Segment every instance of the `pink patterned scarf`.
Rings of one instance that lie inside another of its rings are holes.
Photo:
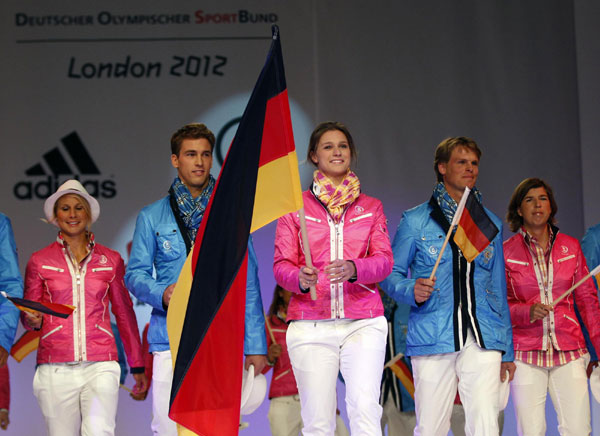
[[[360,194],[360,182],[355,173],[349,169],[343,181],[337,186],[326,176],[318,170],[315,170],[313,177],[312,191],[316,196],[325,206],[336,223],[340,221],[346,206],[350,204],[356,200]]]

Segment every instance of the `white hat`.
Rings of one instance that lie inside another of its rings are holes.
[[[91,222],[93,223],[98,219],[100,212],[100,207],[98,201],[93,197],[92,197],[78,180],[71,179],[62,184],[54,194],[47,198],[44,204],[44,211],[47,221],[57,226],[58,226],[54,212],[54,206],[57,200],[64,195],[69,194],[77,194],[87,200],[91,209]]]
[[[499,390],[499,395],[498,402],[499,410],[503,410],[506,408],[508,401],[510,392],[509,381],[509,371],[507,370],[505,374],[506,376],[505,381],[500,383]]]
[[[254,366],[251,364],[247,372],[244,368],[244,373],[242,383],[241,408],[240,413],[243,415],[248,415],[254,412],[263,402],[267,392],[267,384],[266,377],[262,374],[258,374],[255,378],[254,373]]]

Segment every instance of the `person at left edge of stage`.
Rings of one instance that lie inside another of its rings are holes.
[[[362,193],[359,179],[349,166],[356,155],[356,149],[348,128],[340,122],[324,122],[317,126],[310,137],[307,160],[316,166],[311,187],[303,195],[308,237],[314,266],[308,268],[300,235],[300,220],[296,212],[285,215],[278,221],[275,240],[274,271],[278,285],[293,292],[287,314],[290,323],[286,337],[288,350],[300,396],[304,436],[333,435],[336,419],[336,380],[340,370],[346,385],[346,405],[352,435],[372,435],[381,433],[380,421],[383,408],[379,405],[380,384],[385,355],[387,325],[376,283],[388,276],[392,266],[392,255],[386,221],[381,202]],[[312,286],[316,287],[316,301],[307,293]]]
[[[49,436],[114,436],[118,397],[120,371],[117,348],[111,328],[109,307],[115,317],[135,382],[134,392],[145,391],[147,387],[139,333],[131,299],[123,281],[124,263],[119,253],[97,243],[90,227],[98,218],[100,210],[97,200],[88,193],[78,180],[68,180],[44,202],[44,211],[47,221],[57,226],[59,231],[55,241],[41,250],[33,253],[27,264],[24,296],[30,300],[71,305],[76,308],[68,318],[25,312],[22,316],[23,325],[41,331],[33,389],[43,415]]]
[[[16,247],[10,219],[5,215],[0,212],[0,290],[4,291],[11,297],[23,297],[23,280],[20,273],[18,263]],[[0,295],[0,367],[5,366],[15,336],[19,318],[19,311],[15,305],[5,298]]]
[[[555,216],[558,209],[551,187],[540,178],[527,178],[515,188],[508,207],[507,220],[515,235],[504,242],[504,250],[508,298],[513,326],[516,372],[510,389],[517,418],[517,429],[520,436],[542,436],[546,434],[545,403],[549,392],[557,414],[560,435],[589,435],[591,431],[590,407],[586,369],[588,354],[580,325],[575,312],[575,304],[588,331],[592,343],[598,350],[600,345],[600,308],[597,294],[591,277],[564,298],[557,302],[572,285],[582,280],[589,271],[578,241],[560,231],[555,225]]]
[[[411,356],[415,387],[415,400],[417,423],[414,435],[433,436],[445,434],[449,431],[453,403],[458,388],[465,413],[465,433],[469,435],[486,436],[499,434],[498,423],[500,383],[514,373],[512,334],[507,300],[502,249],[502,223],[490,210],[484,211],[500,231],[487,247],[472,262],[468,262],[452,238],[442,256],[435,277],[429,279],[465,188],[469,187],[480,203],[482,195],[475,186],[478,177],[481,151],[476,142],[468,137],[452,137],[444,140],[437,146],[433,165],[437,180],[430,200],[404,212],[393,242],[394,261],[393,272],[381,285],[385,292],[396,300],[411,306],[406,341],[407,355]]]
[[[16,306],[4,297],[0,296],[0,412],[0,428],[6,429],[9,423],[9,403],[10,399],[9,374],[7,363],[8,356],[15,336],[19,318],[19,311]],[[0,290],[5,291],[10,297],[23,297],[23,281],[19,270],[16,247],[10,219],[0,212]]]

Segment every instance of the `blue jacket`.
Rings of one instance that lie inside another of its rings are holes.
[[[165,289],[172,283],[176,283],[187,256],[185,243],[179,229],[169,203],[169,195],[143,209],[138,216],[135,229],[130,258],[126,269],[125,280],[126,286],[137,298],[153,307],[148,334],[149,352],[169,350],[169,343],[166,326],[166,312],[163,307],[162,296]],[[246,355],[267,353],[263,309],[261,297],[256,256],[250,239],[248,246],[248,263],[246,305],[244,351]]]
[[[451,237],[440,262],[436,275],[435,291],[427,301],[419,305],[414,301],[415,278],[428,278],[433,268],[443,243],[449,224],[434,197],[429,201],[405,212],[399,225],[392,245],[394,256],[394,265],[392,273],[382,284],[382,288],[397,301],[411,306],[406,341],[407,354],[411,356],[447,353],[459,351],[464,344],[469,326],[481,348],[503,351],[502,361],[514,361],[514,355],[510,315],[507,302],[504,263],[502,247],[502,222],[486,208],[486,213],[500,230],[490,245],[471,263],[467,263]],[[407,277],[410,268],[411,278]]]
[[[587,230],[581,242],[581,247],[589,269],[591,270],[600,264],[600,223]],[[585,325],[582,321],[578,310],[576,306],[576,313],[579,320],[586,343],[590,355],[591,361],[598,361],[598,355],[589,338],[589,334]],[[594,280],[596,286],[598,289],[599,283]]]
[[[5,291],[9,296],[23,298],[23,283],[18,264],[16,248],[13,232],[9,218],[0,213],[0,290]],[[19,316],[19,311],[16,306],[4,297],[0,296],[0,346],[10,352],[16,332]]]

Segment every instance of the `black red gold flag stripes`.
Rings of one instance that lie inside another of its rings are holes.
[[[250,232],[286,213],[295,211],[303,206],[295,151],[278,28],[273,25],[273,38],[266,62],[256,84],[224,163],[197,235],[194,247],[182,270],[169,306],[167,324],[174,367],[169,416],[187,430],[180,429],[180,434],[192,432],[199,435],[212,436],[238,435],[242,375],[247,256],[247,245]]]
[[[468,195],[463,212],[459,220],[457,229],[454,236],[454,242],[458,245],[467,261],[472,262],[491,242],[498,233],[499,230],[486,213],[483,207],[476,198],[472,190]]]
[[[13,303],[19,310],[29,312],[38,312],[62,318],[68,318],[75,308],[76,307],[70,305],[47,302],[40,302],[9,296],[3,291],[2,295]]]
[[[39,341],[41,334],[41,330],[27,330],[13,345],[10,350],[10,354],[17,362],[21,362],[25,357],[33,351],[37,349],[39,345]]]

